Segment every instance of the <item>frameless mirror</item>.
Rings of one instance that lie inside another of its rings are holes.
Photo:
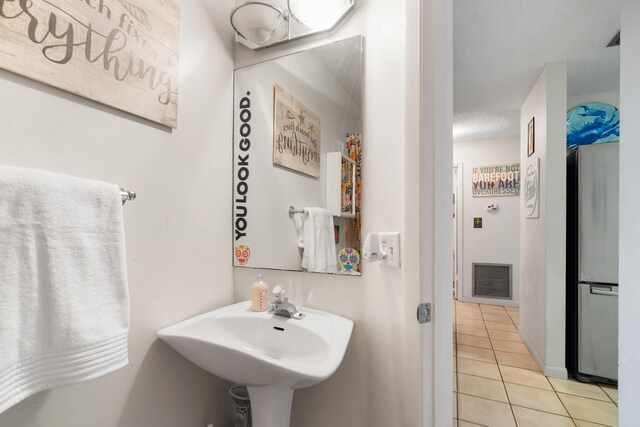
[[[345,18],[353,8],[356,0],[237,0],[236,5],[231,14],[231,24],[236,32],[236,41],[254,50],[258,50],[315,34],[321,33],[335,28],[341,20]]]
[[[234,239],[234,266],[243,267],[356,275],[360,275],[361,225],[361,196],[362,126],[361,111],[362,37],[358,36],[236,70],[234,93],[234,201],[233,219]]]

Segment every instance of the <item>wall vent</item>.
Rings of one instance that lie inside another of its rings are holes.
[[[511,300],[513,298],[512,289],[512,264],[500,264],[472,263],[472,278],[473,296],[477,297],[503,299],[507,299]]]

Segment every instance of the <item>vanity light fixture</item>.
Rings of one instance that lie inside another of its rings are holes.
[[[245,40],[247,46],[254,48],[265,47],[283,40],[287,38],[288,34],[288,12],[274,4],[262,1],[243,1],[236,5],[231,14],[231,24],[235,31],[238,39]]]
[[[355,0],[236,0],[236,5],[231,14],[231,24],[236,33],[236,41],[254,50],[259,50],[282,43],[333,29],[355,6]]]

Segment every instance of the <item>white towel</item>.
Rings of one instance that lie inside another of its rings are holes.
[[[294,214],[292,218],[296,232],[297,241],[297,245],[300,249],[304,248],[304,225],[306,214]]]
[[[129,305],[121,198],[118,187],[106,183],[22,168],[0,167],[0,413],[27,397],[45,389],[76,383],[98,377],[128,365],[127,340],[129,324]]]
[[[302,267],[311,272],[315,272],[330,273],[337,272],[337,258],[335,242],[333,215],[325,209],[313,207],[304,208],[308,213],[304,225],[304,250],[302,262]]]

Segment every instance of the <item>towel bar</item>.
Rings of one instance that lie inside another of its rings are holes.
[[[292,206],[290,206],[288,210],[289,217],[292,218],[294,214],[305,214],[308,212],[304,209],[296,209]]]
[[[137,196],[135,192],[125,190],[124,188],[120,187],[121,192],[122,204],[124,205],[127,201],[131,201],[135,200]]]

